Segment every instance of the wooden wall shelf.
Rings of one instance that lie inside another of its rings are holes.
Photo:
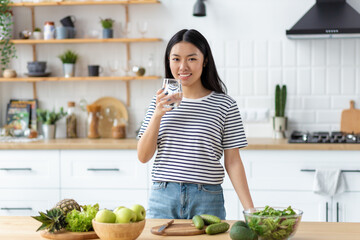
[[[30,2],[12,3],[8,6],[17,7],[28,7],[31,11],[31,20],[32,30],[35,30],[35,7],[48,6],[73,6],[78,5],[82,6],[87,5],[123,5],[125,9],[125,20],[127,24],[129,21],[129,5],[146,4],[157,4],[162,3],[158,0],[103,0],[105,1],[98,0],[88,1],[90,0],[80,1],[68,1],[58,0],[60,1],[36,2]],[[74,44],[81,43],[85,44],[92,43],[124,43],[126,46],[126,58],[128,63],[131,58],[130,49],[130,43],[156,42],[163,41],[159,38],[122,38],[100,39],[77,38],[75,39],[51,39],[53,40],[17,39],[11,40],[11,42],[18,45],[23,44],[32,45],[33,61],[37,61],[37,51],[36,49],[38,44]],[[0,82],[30,82],[33,86],[33,98],[37,98],[36,85],[37,82],[75,81],[125,81],[126,85],[127,101],[126,99],[127,106],[130,106],[130,81],[135,80],[153,80],[160,79],[160,76],[145,76],[141,77],[133,76],[108,76],[104,77],[100,76],[98,77],[74,77],[70,78],[60,77],[28,77],[6,78],[0,78]]]
[[[45,6],[61,6],[88,5],[116,5],[121,4],[125,5],[134,4],[156,4],[161,2],[157,0],[115,0],[113,1],[72,1],[44,2],[37,2],[39,3],[31,2],[27,2],[15,3],[9,4],[9,6],[16,7],[26,7]]]
[[[100,39],[90,39],[80,38],[76,38],[74,39],[55,39],[47,40],[39,39],[41,40],[29,39],[15,39],[10,41],[14,43],[15,44],[57,44],[76,43],[123,43],[150,42],[154,42],[163,41],[159,38],[120,38]]]
[[[99,76],[89,77],[85,76],[87,77],[72,77],[68,78],[62,77],[27,77],[5,78],[0,78],[0,82],[43,82],[48,81],[46,82],[66,81],[117,81],[121,80],[121,81],[142,80],[154,80],[162,78],[159,76],[106,76]]]

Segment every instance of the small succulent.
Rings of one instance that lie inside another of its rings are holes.
[[[41,29],[37,27],[34,29],[34,32],[41,32]]]
[[[100,18],[100,23],[101,23],[103,28],[106,29],[112,29],[114,21],[113,19],[109,18],[104,19]]]

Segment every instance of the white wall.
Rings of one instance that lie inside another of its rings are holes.
[[[134,25],[137,21],[146,20],[150,23],[147,37],[160,37],[165,41],[158,43],[131,44],[131,51],[133,63],[146,65],[150,54],[154,54],[156,61],[156,73],[163,76],[162,63],[163,53],[167,42],[174,33],[183,28],[194,28],[202,32],[211,44],[217,66],[221,76],[227,85],[230,95],[236,99],[240,108],[244,113],[245,120],[257,112],[268,112],[267,119],[256,122],[246,121],[245,125],[248,136],[272,137],[272,125],[269,117],[273,115],[274,88],[276,83],[285,83],[288,87],[288,101],[286,111],[290,122],[290,129],[332,131],[339,130],[341,110],[349,107],[349,100],[354,99],[358,108],[360,104],[360,39],[322,40],[288,40],[285,35],[285,30],[291,28],[300,17],[314,4],[315,0],[206,0],[207,17],[199,18],[192,16],[192,10],[195,0],[162,0],[162,4],[130,6],[130,20],[133,24],[132,37],[140,36]],[[66,101],[74,100],[78,103],[83,98],[91,102],[103,96],[113,96],[125,102],[125,83],[112,82],[53,82],[37,83],[37,91],[41,107],[66,107]],[[104,75],[110,74],[106,62],[116,59],[125,60],[125,44],[110,44],[38,45],[38,59],[48,61],[49,70],[55,75],[61,75],[61,62],[56,56],[66,49],[73,49],[81,55],[76,69],[78,75],[86,75],[86,64],[101,64],[105,69]],[[53,21],[59,26],[59,20],[66,15],[76,15],[77,19],[76,26],[81,37],[93,30],[101,31],[98,17],[110,17],[116,19],[115,36],[119,36],[119,23],[125,20],[124,6],[103,6],[44,7],[36,7],[36,26],[42,27],[44,21]],[[131,105],[128,109],[130,121],[128,135],[133,136],[141,121],[151,98],[160,85],[160,80],[131,82]],[[6,104],[10,98],[32,98],[32,85],[28,83],[0,83],[2,124],[4,123]],[[31,46],[23,46],[17,45],[18,57],[11,66],[22,76],[26,71],[26,62],[32,60]],[[15,8],[16,32],[31,28],[30,9]],[[360,13],[360,2],[355,0],[347,1]],[[84,136],[84,130],[82,126],[81,135]],[[81,122],[85,122],[83,113]]]

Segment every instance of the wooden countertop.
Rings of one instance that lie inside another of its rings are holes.
[[[292,240],[340,240],[353,240],[360,239],[360,223],[335,223],[313,222],[302,222]],[[30,217],[12,217],[0,216],[0,240],[41,240],[40,233],[34,231],[40,226],[40,223]],[[229,232],[215,235],[210,235],[202,234],[204,235],[174,237],[170,236],[163,237],[151,234],[150,229],[154,226],[160,225],[168,221],[163,219],[148,219],[146,222],[145,229],[137,240],[157,240],[161,239],[168,240],[178,240],[182,239],[195,240],[205,240],[209,239],[226,240],[230,240]],[[189,222],[192,220],[175,220],[175,223]],[[232,221],[226,221],[231,225],[236,221],[230,220]]]
[[[136,149],[137,144],[137,140],[133,138],[123,139],[95,139],[80,138],[76,139],[57,139],[45,141],[40,141],[25,143],[18,143],[0,142],[0,150],[19,149],[35,150],[64,149],[85,149],[89,150],[111,149]],[[286,139],[280,139],[280,140],[269,138],[248,138],[249,145],[241,150],[360,150],[360,144],[289,144]]]

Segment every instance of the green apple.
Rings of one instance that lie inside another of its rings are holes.
[[[120,206],[116,208],[113,210],[113,213],[115,213],[122,208],[126,208],[124,206]]]
[[[103,209],[103,210],[98,211],[95,217],[95,221],[103,223],[115,223],[116,217],[116,215],[111,211],[107,209]]]
[[[136,221],[140,221],[144,220],[146,216],[146,212],[145,208],[141,205],[140,204],[136,204],[132,206],[131,209],[132,210],[134,211],[137,217]]]
[[[136,215],[134,211],[128,208],[124,208],[126,207],[120,209],[115,213],[116,217],[116,223],[124,223],[135,222],[136,220]]]

